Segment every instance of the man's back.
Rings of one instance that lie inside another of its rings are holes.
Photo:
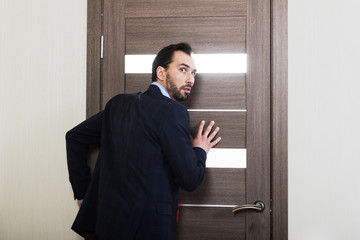
[[[89,219],[82,216],[88,216],[88,211],[93,212],[98,220],[89,225],[96,226],[96,232],[101,239],[134,239],[135,235],[139,239],[172,239],[175,235],[175,216],[177,208],[179,186],[191,191],[199,185],[204,175],[206,154],[201,148],[194,151],[189,137],[190,131],[187,110],[181,105],[163,96],[157,86],[150,86],[149,90],[144,93],[119,95],[110,100],[101,116],[101,146],[98,161],[91,184],[83,205],[73,226],[74,230],[84,229],[82,225],[84,221],[88,227]],[[98,201],[87,204],[89,196],[96,199],[96,194]]]

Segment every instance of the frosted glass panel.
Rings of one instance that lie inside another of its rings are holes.
[[[193,56],[199,73],[247,73],[247,61],[246,54],[196,54]]]
[[[151,73],[152,71],[152,63],[156,55],[125,55],[125,73]]]
[[[194,54],[193,57],[195,61],[197,68],[197,73],[246,73],[247,69],[247,54]],[[156,55],[125,55],[125,73],[152,73],[152,63]]]
[[[214,148],[209,151],[207,158],[206,165],[207,168],[246,168],[246,149],[234,149],[218,148]]]

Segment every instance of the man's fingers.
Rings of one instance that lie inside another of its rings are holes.
[[[202,134],[205,123],[205,122],[206,121],[202,120],[199,125],[198,131],[197,134],[199,136],[203,135]]]
[[[214,141],[212,141],[216,136],[220,129],[219,127],[216,127],[212,133],[210,134],[209,139],[211,141],[210,144],[211,148],[217,144],[217,143],[221,141],[221,137],[216,138]]]
[[[219,127],[216,127],[214,131],[210,134],[208,138],[211,140],[216,136],[220,129]]]
[[[211,121],[206,129],[204,133],[205,136],[208,136],[211,131],[211,130],[215,123],[214,121]]]
[[[213,142],[210,143],[211,148],[215,146],[215,145],[221,141],[221,137],[216,138]]]

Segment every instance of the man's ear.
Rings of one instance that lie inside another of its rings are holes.
[[[166,79],[166,75],[165,71],[166,71],[164,67],[160,66],[158,66],[156,70],[157,78],[157,79],[161,81],[165,81]]]

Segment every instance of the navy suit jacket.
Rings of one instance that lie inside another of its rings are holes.
[[[198,187],[203,179],[205,171],[206,152],[200,148],[192,147],[190,136],[189,118],[187,110],[184,106],[162,95],[158,86],[151,85],[145,93],[121,94],[114,97],[108,102],[104,110],[81,123],[66,134],[67,157],[70,180],[76,199],[84,199],[83,203],[73,224],[72,229],[84,237],[88,233],[95,233],[100,240],[125,239],[147,239],[166,240],[175,238],[177,205],[179,187],[191,191]],[[93,175],[90,180],[86,157],[90,144],[100,143],[100,151]]]

